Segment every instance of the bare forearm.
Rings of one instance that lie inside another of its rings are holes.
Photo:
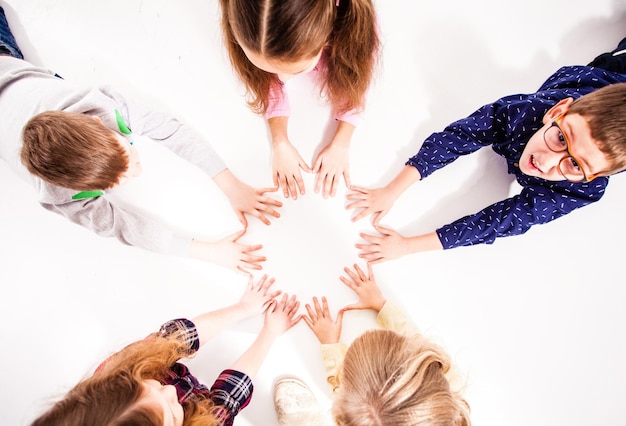
[[[342,121],[338,121],[337,129],[336,129],[334,138],[332,139],[331,144],[338,146],[349,147],[355,128],[355,126],[349,123]]]
[[[208,340],[223,330],[240,321],[247,318],[252,314],[244,303],[239,302],[232,305],[213,311],[202,314],[192,319],[197,329],[201,346]]]
[[[431,232],[433,233],[424,234],[407,238],[407,247],[408,253],[418,253],[428,251],[439,250],[443,250],[443,246],[436,232]]]
[[[257,374],[271,347],[277,336],[270,333],[263,328],[252,344],[237,361],[232,364],[230,368],[244,373],[252,378]]]
[[[395,199],[401,194],[409,187],[416,182],[418,182],[421,178],[419,171],[415,167],[406,165],[396,176],[386,187],[387,191],[393,194]]]
[[[287,132],[288,126],[288,117],[283,116],[279,116],[268,119],[268,125],[270,133],[272,146],[273,147],[278,143],[284,142],[288,142],[288,136]]]

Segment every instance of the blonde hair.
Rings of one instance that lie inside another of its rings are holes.
[[[60,111],[48,111],[36,115],[27,122],[22,131],[21,161],[31,173],[53,185],[76,190],[108,189],[116,185],[129,166],[129,157],[124,148],[118,141],[113,132],[91,116],[79,113]]]
[[[601,88],[576,99],[569,108],[568,113],[581,115],[589,125],[591,136],[597,143],[598,148],[603,152],[610,164],[609,170],[603,171],[602,175],[606,176],[626,169],[626,83],[616,83]]]
[[[169,369],[177,360],[186,355],[186,346],[176,339],[153,336],[132,344],[112,356],[90,377],[80,382],[59,401],[32,423],[32,426],[88,426],[163,425],[162,408],[140,402],[145,390],[142,381],[148,379],[165,380]],[[210,399],[195,395],[184,403],[184,426],[216,425],[217,421],[211,411],[214,405]]]
[[[222,27],[224,39],[232,65],[245,86],[249,97],[249,105],[255,112],[263,114],[268,109],[269,95],[272,86],[280,84],[277,75],[266,72],[253,65],[246,56],[240,45],[269,59],[285,62],[293,62],[312,58],[324,48],[327,56],[326,66],[322,69],[321,92],[326,94],[338,113],[364,108],[366,92],[373,77],[380,44],[376,28],[376,17],[372,0],[340,0],[338,7],[335,0],[220,0],[222,13]]]
[[[450,370],[450,361],[441,348],[429,342],[421,336],[406,337],[389,330],[373,330],[365,333],[356,339],[347,350],[339,379],[339,385],[332,410],[336,423],[341,426],[398,426],[405,425],[470,426],[469,406],[461,396],[451,389],[447,375]]]

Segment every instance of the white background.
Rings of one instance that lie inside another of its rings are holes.
[[[626,322],[623,251],[626,177],[619,175],[612,180],[602,201],[517,237],[499,240],[495,244],[408,256],[375,266],[376,277],[387,296],[400,302],[425,334],[445,347],[464,378],[474,424],[483,426],[518,425],[623,425],[622,405],[626,397]],[[0,424],[25,425],[115,350],[148,334],[169,318],[194,315],[236,301],[248,280],[239,274],[200,261],[165,257],[101,238],[39,207],[31,187],[0,161],[0,259],[1,311]],[[560,65],[585,64],[626,36],[626,5],[623,0],[483,1],[420,2],[377,1],[383,47],[382,61],[363,122],[354,134],[350,158],[353,184],[376,187],[388,183],[431,132],[506,94],[533,92]],[[257,187],[271,186],[269,138],[264,120],[246,109],[242,88],[231,69],[221,42],[217,1],[111,0],[102,3],[77,0],[6,0],[1,3],[27,60],[54,70],[68,80],[86,85],[110,83],[131,99],[173,113],[205,135],[239,178]],[[368,219],[352,225],[342,189],[329,201],[312,192],[313,176],[306,175],[307,195],[295,202],[286,199],[280,218],[267,227],[252,219],[243,242],[264,244],[265,272],[277,278],[276,286],[309,301],[312,296],[328,295],[333,312],[355,299],[338,279],[344,267],[359,261],[355,245],[362,231],[373,232]],[[382,223],[408,235],[427,232],[520,190],[506,173],[503,161],[487,148],[448,167],[406,191]],[[185,232],[215,240],[240,228],[227,203],[209,179],[163,153],[142,151],[145,174],[126,189],[126,200],[154,213]],[[326,410],[330,407],[330,393],[323,376],[318,342],[303,322],[278,340],[256,379],[253,401],[237,418],[238,425],[276,425],[271,386],[281,375],[298,375],[308,382]],[[289,82],[293,113],[289,128],[291,140],[310,163],[332,130],[329,110],[306,75]],[[246,348],[263,322],[259,316],[217,336],[191,363],[192,371],[207,384]],[[343,321],[346,343],[375,324],[372,312],[350,312]]]

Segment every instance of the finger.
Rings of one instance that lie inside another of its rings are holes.
[[[279,174],[276,172],[274,172],[273,175],[273,183],[275,188],[278,189],[279,187]]]
[[[383,257],[380,253],[363,253],[359,254],[359,256],[360,258],[365,259],[369,262],[372,261],[376,261]]]
[[[261,204],[256,207],[257,211],[261,214],[260,212],[271,215],[276,218],[280,218],[280,214],[275,210],[273,208],[266,204]]]
[[[292,318],[296,314],[299,309],[300,305],[300,302],[296,300],[293,302],[295,302],[290,308],[288,312],[289,317]]]
[[[369,193],[369,189],[364,187],[356,186],[350,186],[350,190],[355,192],[349,195],[358,195],[359,193],[362,194],[366,195]]]
[[[358,286],[358,275],[348,267],[345,267],[344,269],[344,273],[345,272],[348,274],[355,284],[355,286]]]
[[[276,290],[276,291],[269,295],[268,296],[269,299],[273,299],[282,294],[282,290]]]
[[[313,330],[314,330],[314,324],[312,320],[308,317],[305,315],[303,315],[302,318],[310,329]]]
[[[243,229],[232,234],[227,237],[228,240],[235,242],[242,236],[245,234],[246,230],[246,228]]]
[[[251,280],[253,277],[253,276],[250,271],[249,271],[241,266],[238,265],[235,269],[235,270],[238,274],[248,276]]]
[[[322,159],[321,156],[318,156],[315,161],[311,170],[312,172],[317,174],[320,171],[322,163]]]
[[[371,213],[371,209],[369,208],[365,208],[362,210],[354,216],[351,220],[353,222],[355,222],[365,217]]]
[[[301,174],[298,173],[295,177],[295,179],[300,190],[300,194],[303,195],[305,194],[305,187],[303,179],[301,175]]]
[[[349,280],[342,276],[341,275],[340,279],[342,282],[354,291],[356,291],[356,288],[359,286],[353,281]]]
[[[315,173],[316,173],[315,182],[314,193],[317,194],[319,193],[322,186],[322,181],[323,183],[324,178],[320,172],[316,170]]]
[[[351,181],[350,174],[348,169],[346,169],[343,174],[344,181],[346,186],[346,188],[351,188]]]
[[[261,195],[270,192],[276,192],[278,189],[277,182],[274,183],[275,186],[273,187],[258,188],[256,191],[257,191],[257,193]]]
[[[263,245],[259,244],[255,245],[242,245],[241,249],[242,253],[250,253],[256,251],[257,251],[263,248]]]
[[[328,304],[326,297],[322,297],[322,306],[324,314],[324,316],[330,318],[330,312]]]
[[[374,281],[374,276],[372,264],[368,263],[367,265],[368,273],[368,279]]]
[[[299,162],[299,167],[303,170],[308,173],[312,173],[315,171],[301,158],[303,157],[300,157]]]
[[[297,199],[297,184],[296,180],[294,176],[292,176],[292,177],[288,179],[288,190],[290,195],[294,200]]]
[[[324,189],[324,198],[328,198],[330,195],[334,195],[333,193],[333,189],[336,184],[337,179],[336,179],[335,175],[327,175],[325,180]]]
[[[266,261],[266,257],[264,256],[260,256],[247,254],[243,254],[241,257],[240,261],[247,262],[245,263],[255,264]]]
[[[244,229],[247,228],[248,224],[246,219],[244,213],[240,211],[238,211],[237,214],[238,219],[240,223],[244,226]]]
[[[374,226],[374,227],[378,233],[379,232],[382,235],[389,236],[396,232],[393,229],[385,227],[378,225]]]
[[[305,307],[306,310],[310,319],[313,323],[317,321],[317,316],[313,310],[311,306],[312,305],[306,304]]]
[[[370,234],[360,233],[359,236],[371,243],[376,244],[380,244],[380,243],[382,240],[382,238],[378,236],[372,235]]]
[[[356,264],[355,263],[354,268],[355,270],[358,274],[361,280],[362,281],[366,281],[367,277],[362,269]]]
[[[266,217],[257,210],[256,210],[251,214],[264,224],[266,225],[270,225],[272,223]]]
[[[315,296],[313,299],[313,301],[316,312],[318,316],[323,318],[325,316],[319,301]]]
[[[339,310],[337,314],[337,316],[335,322],[337,325],[341,325],[343,320],[343,316],[345,311],[343,310]]]
[[[263,205],[272,205],[276,207],[282,207],[283,203],[282,202],[271,197],[266,196],[262,196],[259,200]]]

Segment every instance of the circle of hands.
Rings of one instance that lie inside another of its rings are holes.
[[[257,253],[263,246],[259,244],[249,245],[240,243],[239,239],[245,234],[248,224],[246,215],[250,215],[266,225],[271,225],[270,218],[279,218],[281,214],[277,211],[284,203],[269,195],[281,189],[285,198],[297,199],[299,195],[305,195],[305,188],[301,172],[315,173],[314,193],[321,193],[325,198],[335,196],[342,178],[350,192],[346,196],[348,203],[344,208],[358,212],[352,217],[353,223],[371,214],[373,226],[377,234],[360,233],[360,237],[367,242],[354,245],[360,250],[359,257],[372,264],[398,258],[409,253],[409,240],[393,229],[381,226],[379,222],[390,210],[397,196],[386,187],[370,189],[351,185],[349,173],[348,150],[344,145],[336,146],[332,143],[319,153],[312,167],[308,166],[294,147],[288,141],[276,145],[274,149],[273,172],[274,187],[253,188],[230,174],[220,186],[227,197],[243,229],[214,242],[194,240],[192,244],[192,257],[211,262],[249,276],[252,270],[261,270],[266,257]]]
[[[305,322],[316,336],[321,344],[329,344],[338,343],[341,335],[343,315],[349,310],[372,309],[379,312],[386,301],[375,280],[371,264],[368,264],[367,273],[355,264],[352,269],[347,267],[343,269],[346,275],[339,279],[359,297],[357,302],[346,306],[339,310],[334,321],[330,312],[326,298],[322,297],[320,301],[317,297],[313,297],[312,304],[305,304],[307,314],[297,315],[300,304],[295,295],[290,296],[286,293],[271,288],[275,280],[264,275],[255,283],[254,278],[250,275],[247,287],[239,301],[251,315],[260,313],[264,313],[264,331],[275,337],[283,334],[301,320]]]
[[[344,311],[354,309],[371,309],[380,310],[385,301],[375,281],[372,269],[373,264],[400,257],[408,253],[406,238],[392,229],[380,226],[379,222],[390,210],[397,196],[385,187],[370,189],[351,185],[349,171],[349,156],[347,145],[331,143],[321,151],[310,168],[292,144],[286,140],[274,145],[272,167],[274,187],[254,188],[229,175],[227,184],[219,185],[226,195],[243,229],[215,242],[194,241],[193,257],[200,258],[249,276],[248,286],[240,302],[250,306],[250,313],[265,313],[265,325],[281,333],[303,319],[322,343],[336,343],[339,339]],[[352,218],[353,222],[371,215],[374,228],[379,235],[363,233],[359,235],[367,242],[354,245],[360,250],[359,257],[367,261],[367,273],[355,264],[352,268],[344,267],[345,276],[339,277],[341,281],[355,292],[360,301],[340,309],[334,321],[329,310],[327,299],[313,297],[312,304],[306,304],[306,315],[295,316],[301,303],[294,297],[284,294],[279,298],[281,291],[269,292],[275,280],[264,275],[255,285],[251,271],[262,269],[261,263],[267,258],[256,253],[264,246],[243,244],[238,241],[246,232],[248,224],[246,215],[250,215],[266,225],[271,225],[270,218],[280,218],[278,210],[284,204],[270,195],[282,188],[284,198],[296,199],[305,194],[305,187],[301,172],[315,173],[314,193],[322,193],[324,198],[335,196],[342,178],[350,192],[346,196],[347,202],[345,209],[357,211]]]

